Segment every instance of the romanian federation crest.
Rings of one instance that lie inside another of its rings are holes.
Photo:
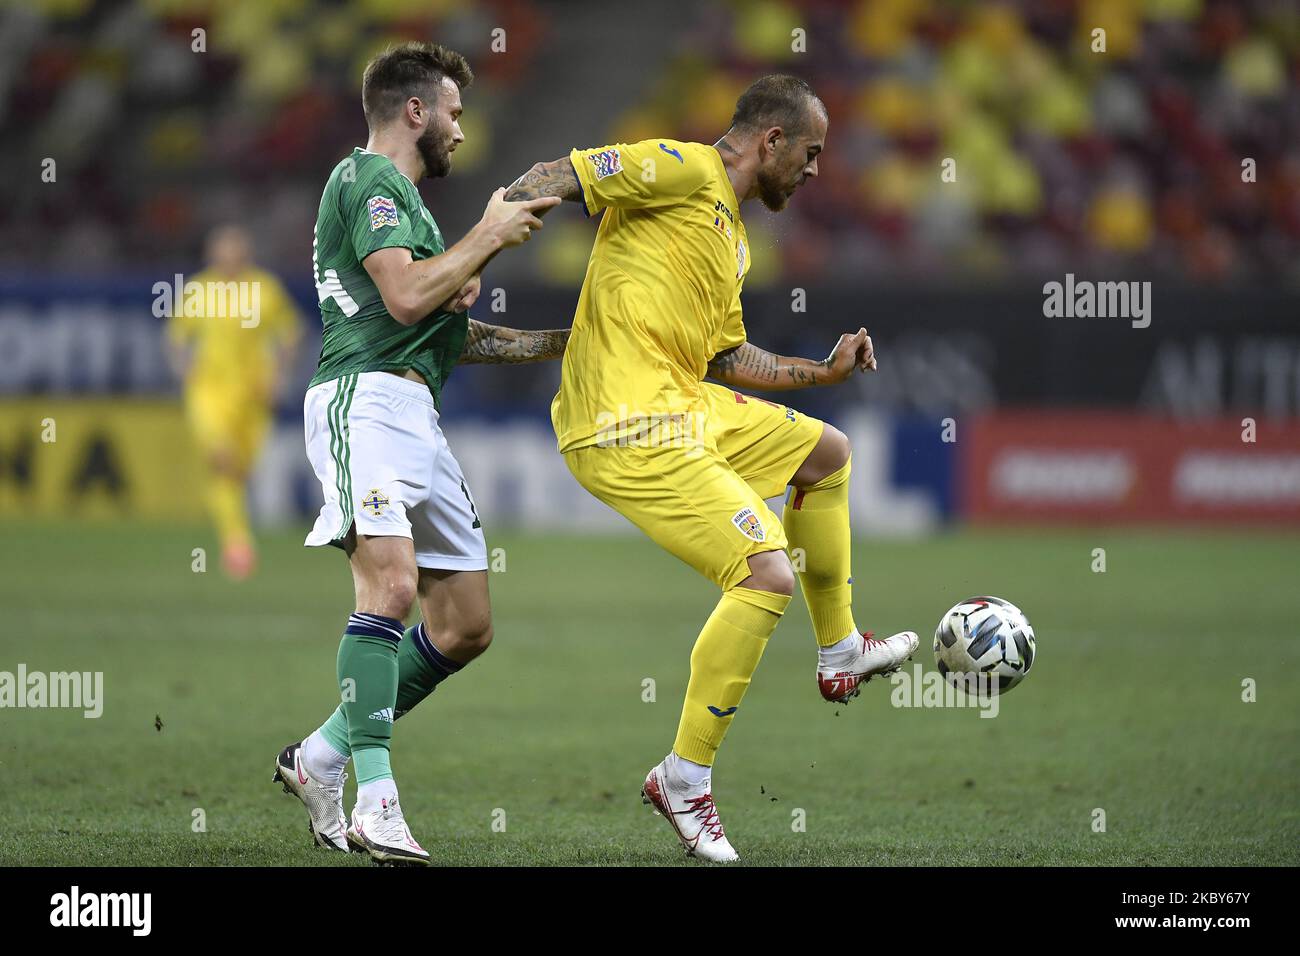
[[[751,508],[744,508],[735,514],[732,519],[733,523],[742,534],[755,541],[760,542],[765,541],[765,531],[757,516]]]

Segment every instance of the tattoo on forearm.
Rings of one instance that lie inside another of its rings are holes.
[[[508,188],[504,197],[508,201],[518,201],[550,196],[558,196],[565,200],[578,200],[581,195],[580,185],[569,158],[565,157],[551,162],[540,162],[535,165]]]
[[[709,365],[710,373],[723,380],[739,379],[752,382],[775,383],[778,378],[777,356],[747,342],[718,354]]]
[[[708,365],[709,374],[720,381],[760,388],[780,389],[802,387],[820,384],[825,381],[826,361],[815,362],[802,359],[788,359],[762,349],[747,342],[718,354]]]
[[[554,359],[563,355],[570,333],[569,329],[534,331],[527,331],[491,325],[470,320],[466,343],[459,360],[461,364],[517,364]]]

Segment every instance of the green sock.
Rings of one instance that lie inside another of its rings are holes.
[[[373,782],[393,778],[390,762],[390,752],[387,747],[369,746],[355,749],[352,754],[358,786],[363,786]]]
[[[321,735],[335,751],[345,756],[350,756],[351,750],[349,740],[347,719],[341,704],[319,729]]]
[[[398,681],[394,719],[399,719],[432,693],[442,680],[461,669],[462,665],[448,659],[437,650],[428,639],[422,623],[406,630],[402,641],[398,647]],[[336,751],[346,756],[351,754],[347,717],[341,704],[320,728],[320,733]]]
[[[407,713],[433,692],[442,681],[460,670],[464,665],[450,660],[440,653],[428,638],[423,621],[406,631],[398,652],[399,664],[399,680],[395,714],[398,719]]]
[[[337,674],[342,697],[341,710],[347,726],[349,750],[353,758],[359,785],[392,777],[388,760],[398,681],[397,650],[402,634],[401,621],[372,614],[353,613],[340,644],[337,661]]]

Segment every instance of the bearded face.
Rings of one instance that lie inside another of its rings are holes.
[[[415,143],[424,164],[426,175],[431,178],[445,177],[450,173],[451,167],[452,135],[443,123],[439,122],[439,114],[434,112],[428,126]]]
[[[772,165],[760,168],[757,179],[760,200],[769,211],[778,212],[784,209],[802,177],[792,182],[788,170]]]
[[[772,152],[759,167],[756,178],[759,198],[767,209],[777,213],[785,208],[794,192],[811,177],[817,175],[817,159],[823,147],[828,125],[828,121],[823,110],[818,109],[811,112],[803,126],[780,138]]]
[[[424,164],[426,177],[439,178],[449,175],[451,168],[450,155],[465,138],[459,124],[462,106],[459,88],[450,78],[443,77],[433,95],[425,101],[429,117],[426,127],[414,144]]]

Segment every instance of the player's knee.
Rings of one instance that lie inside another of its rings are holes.
[[[447,654],[457,661],[468,662],[485,652],[492,642],[494,630],[489,619],[481,622],[467,623],[451,628],[443,628],[436,633],[435,642]]]
[[[796,473],[791,483],[798,488],[808,488],[841,470],[849,462],[851,455],[851,447],[847,436],[835,427],[827,423],[818,442]]]
[[[751,573],[739,586],[776,594],[793,595],[795,583],[795,576],[788,557],[784,551],[769,551],[750,557],[748,562]]]
[[[490,621],[486,621],[478,625],[462,628],[459,637],[460,642],[466,653],[477,656],[485,652],[490,645],[494,635],[494,630]]]
[[[848,463],[851,455],[851,446],[849,440],[845,434],[830,424],[826,424],[819,444],[826,444],[825,456],[827,465],[827,474],[832,474],[842,468]]]
[[[238,457],[232,449],[222,447],[211,450],[208,455],[208,465],[211,471],[224,477],[240,477],[240,473]]]
[[[417,581],[414,574],[409,575],[398,571],[390,571],[365,589],[358,596],[359,610],[363,604],[370,606],[364,609],[374,608],[371,612],[400,620],[404,619],[409,613],[417,595]]]

